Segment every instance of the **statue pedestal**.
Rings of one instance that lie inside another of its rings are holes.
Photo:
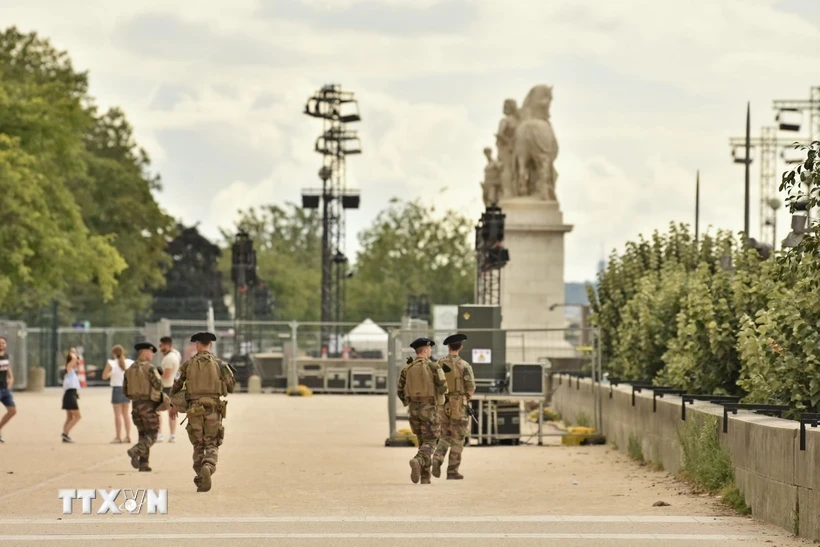
[[[564,224],[563,215],[556,201],[544,201],[529,197],[502,200],[499,205],[505,215],[504,245],[510,252],[510,261],[501,271],[502,328],[507,330],[507,360],[511,363],[534,363],[545,357],[570,357],[575,355],[572,346],[564,340],[565,333],[558,329],[565,329],[564,308],[559,306],[550,312],[549,307],[555,304],[563,304],[565,299],[564,276],[564,235],[572,230],[572,225]],[[557,329],[551,332],[508,332],[516,329]]]

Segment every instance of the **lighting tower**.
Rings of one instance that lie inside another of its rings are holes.
[[[232,279],[235,288],[234,295],[235,312],[234,317],[234,355],[240,355],[242,351],[242,342],[249,341],[251,330],[249,323],[252,319],[254,314],[254,290],[259,282],[257,275],[256,256],[252,241],[248,233],[243,230],[239,230],[232,246]]]
[[[323,163],[319,173],[322,184],[322,189],[305,189],[302,194],[303,208],[317,208],[322,201],[322,275],[321,296],[322,346],[329,349],[331,333],[328,325],[332,322],[342,322],[343,316],[344,284],[349,275],[347,269],[348,260],[344,253],[345,233],[345,210],[358,209],[360,202],[360,192],[346,189],[346,155],[361,154],[361,144],[355,130],[348,129],[347,124],[361,121],[358,105],[353,92],[343,91],[340,85],[330,84],[324,86],[307,100],[304,114],[323,120],[323,134],[316,140],[315,151],[323,156]]]
[[[810,90],[809,99],[785,100],[773,100],[773,108],[778,111],[776,118],[780,131],[796,132],[800,131],[804,115],[808,114],[809,121],[808,126],[808,144],[810,145],[814,142],[820,140],[820,86],[812,86]],[[802,159],[798,157],[786,158],[787,163],[799,163],[805,160],[805,154]],[[811,219],[811,210],[806,210],[807,218]],[[793,143],[799,139],[791,139]],[[807,192],[812,193],[810,187]]]
[[[505,216],[499,207],[493,206],[488,206],[483,214],[476,228],[476,244],[475,248],[477,267],[476,290],[476,303],[480,305],[501,305],[500,299],[501,291],[501,270],[509,260],[509,251],[503,247]]]
[[[759,152],[760,158],[759,202],[760,214],[759,220],[760,226],[760,242],[774,242],[776,233],[776,214],[777,208],[772,205],[778,198],[779,179],[777,173],[777,152],[781,151],[781,156],[786,162],[790,161],[788,153],[795,143],[795,139],[777,139],[777,128],[773,126],[763,126],[759,137],[750,138],[750,145],[753,149],[750,153],[750,162],[754,161],[755,152]],[[730,139],[734,163],[745,164],[745,137],[735,137]]]

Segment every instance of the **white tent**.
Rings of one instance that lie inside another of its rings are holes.
[[[381,351],[385,359],[387,357],[389,336],[387,332],[369,318],[368,318],[352,329],[345,337],[345,344],[349,347],[355,349],[357,353],[377,351]]]

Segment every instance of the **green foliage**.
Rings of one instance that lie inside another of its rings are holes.
[[[33,308],[44,304],[75,283],[88,282],[95,279],[100,288],[102,298],[111,299],[116,283],[116,275],[125,268],[125,263],[112,247],[108,238],[90,235],[83,223],[80,213],[69,191],[58,180],[49,178],[39,171],[36,158],[21,150],[19,140],[0,134],[0,210],[4,211],[4,224],[0,234],[0,244],[4,258],[0,265],[0,298],[5,310]]]
[[[422,205],[420,201],[404,202],[393,198],[389,207],[378,215],[373,225],[358,235],[362,250],[357,255],[355,267],[356,272],[348,286],[348,320],[358,321],[369,317],[375,321],[396,321],[402,316],[409,294],[427,294],[432,304],[462,304],[473,301],[475,284],[475,262],[473,244],[474,222],[455,211],[448,211],[443,218],[435,218],[435,209]]]
[[[723,489],[720,494],[722,502],[733,509],[741,515],[752,515],[752,509],[747,504],[744,496],[734,482]]]
[[[257,275],[269,286],[274,304],[274,319],[282,320],[318,321],[321,317],[321,281],[322,245],[321,218],[316,210],[306,210],[292,203],[287,203],[284,207],[274,206],[264,206],[258,209],[252,208],[241,213],[236,228],[245,230],[254,242],[257,255]],[[229,246],[222,255],[220,266],[226,283],[232,285],[230,272],[231,254]],[[232,242],[235,234],[223,230],[222,234],[225,241]]]
[[[720,445],[717,434],[718,428],[718,420],[712,417],[706,417],[701,424],[695,419],[688,420],[679,430],[679,438],[683,453],[683,465],[681,470],[686,479],[712,494],[718,493],[725,487],[733,482],[734,478],[733,469],[729,455]]]
[[[133,321],[134,315],[150,303],[150,290],[161,285],[165,238],[172,221],[160,211],[150,191],[158,188],[157,179],[148,174],[148,158],[133,142],[132,131],[122,113],[115,109],[99,116],[88,93],[88,74],[75,71],[67,54],[54,49],[48,41],[12,27],[0,32],[0,133],[3,157],[0,184],[4,208],[4,237],[16,240],[3,248],[10,272],[3,272],[0,288],[10,295],[3,299],[3,313],[13,316],[34,316],[37,308],[53,298],[62,301],[63,320],[89,319],[96,323],[107,310],[110,319],[121,324]]]
[[[683,464],[680,473],[685,480],[712,494],[720,494],[722,502],[744,515],[751,514],[751,509],[746,505],[744,496],[738,489],[734,480],[734,472],[729,454],[720,444],[718,438],[718,419],[706,416],[700,424],[697,419],[691,419],[678,429],[680,444],[684,453]]]
[[[645,464],[646,462],[643,453],[641,442],[636,436],[630,435],[628,442],[627,452],[629,457],[635,461],[641,464]]]
[[[576,415],[576,422],[579,427],[587,427],[587,428],[591,427],[590,423],[591,424],[589,416],[585,412],[581,412]]]

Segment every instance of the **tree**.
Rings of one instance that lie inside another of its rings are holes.
[[[112,236],[113,243],[129,266],[118,279],[114,300],[109,305],[101,306],[98,286],[92,284],[78,285],[71,296],[76,312],[84,319],[105,324],[131,324],[137,315],[143,315],[151,306],[153,292],[163,286],[170,259],[166,252],[167,237],[174,237],[174,220],[162,211],[151,192],[160,189],[159,178],[149,173],[150,162],[144,150],[138,148],[133,139],[133,130],[120,110],[112,109],[95,119],[95,124],[85,135],[85,160],[87,167],[86,175],[73,182],[73,192],[82,208],[85,222],[92,233]]]
[[[269,300],[267,305],[273,304],[274,309],[273,318],[280,320],[318,321],[321,317],[321,270],[322,254],[321,219],[316,210],[306,210],[292,203],[286,203],[284,207],[270,205],[241,212],[235,228],[245,230],[253,241],[257,256],[257,275],[267,288]],[[236,234],[223,230],[222,236],[227,245],[220,264],[226,283],[231,281],[231,257],[230,246]]]
[[[75,71],[67,54],[54,49],[49,42],[33,33],[25,34],[12,27],[0,33],[0,133],[14,138],[15,146],[24,154],[27,172],[42,184],[52,210],[71,209],[66,222],[80,214],[80,223],[76,227],[88,241],[75,238],[77,256],[83,257],[70,267],[91,272],[86,276],[65,274],[73,282],[52,284],[45,293],[61,300],[64,319],[90,319],[96,323],[107,314],[109,320],[127,324],[150,303],[150,292],[164,282],[164,247],[173,223],[159,208],[151,193],[159,188],[158,178],[150,174],[148,157],[133,141],[132,129],[117,108],[99,116],[88,93],[88,74]],[[17,309],[6,307],[6,311],[23,315],[44,298],[33,293],[29,299],[20,299]],[[15,286],[16,293],[31,293],[31,287]],[[13,216],[7,213],[3,223],[9,223]],[[84,245],[93,247],[96,252],[86,252]]]
[[[99,287],[100,301],[111,300],[119,275],[127,266],[112,244],[112,239],[88,231],[68,181],[84,174],[82,134],[91,123],[83,104],[87,87],[87,76],[74,72],[66,55],[53,49],[48,42],[31,34],[25,35],[13,28],[0,33],[0,134],[3,159],[0,177],[0,191],[4,208],[3,231],[5,261],[3,310],[10,315],[20,316],[54,298],[64,299],[64,292],[77,284],[92,283]]]
[[[75,283],[95,283],[99,286],[102,300],[111,300],[115,288],[117,275],[126,268],[125,262],[111,245],[108,237],[90,235],[84,225],[78,208],[71,194],[58,179],[53,179],[38,172],[38,161],[20,148],[19,140],[0,133],[0,208],[3,212],[3,228],[0,232],[0,246],[3,250],[3,259],[0,263],[0,300],[5,311],[18,311],[36,308],[45,304]]]
[[[201,235],[196,226],[190,227],[178,225],[177,230],[178,235],[168,243],[167,251],[172,265],[166,275],[166,282],[163,288],[153,294],[153,320],[166,319],[206,319],[208,308],[208,300],[212,303],[216,320],[226,320],[230,318],[224,299],[225,293],[219,262],[222,252],[220,248]]]
[[[418,201],[408,202],[392,199],[388,208],[378,215],[371,226],[358,236],[362,250],[356,255],[355,274],[349,282],[346,320],[360,321],[368,317],[376,321],[397,321],[402,317],[409,294],[427,294],[432,304],[462,304],[473,301],[475,282],[475,258],[471,238],[474,233],[474,224],[468,219],[455,211],[449,211],[440,220],[434,216],[435,209],[424,206]]]

